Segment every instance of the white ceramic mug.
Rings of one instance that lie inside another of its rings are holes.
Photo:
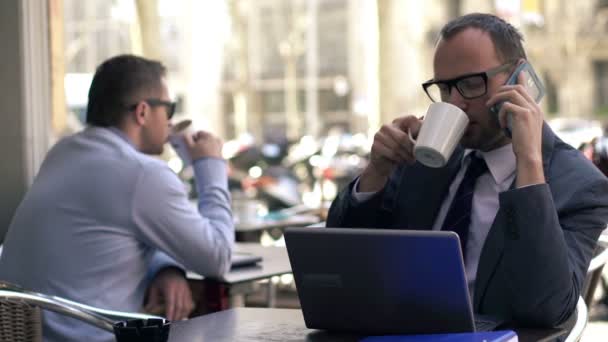
[[[437,168],[445,166],[462,137],[469,122],[466,113],[459,108],[451,104],[443,102],[435,102],[430,105],[425,116],[420,130],[416,140],[414,140],[410,132],[408,132],[410,138],[414,144],[414,157],[421,163],[429,167]]]
[[[191,158],[189,153],[184,136],[186,134],[192,134],[191,125],[192,121],[187,119],[180,122],[173,126],[170,134],[168,139],[170,144],[173,148],[182,161],[184,168],[191,164]]]

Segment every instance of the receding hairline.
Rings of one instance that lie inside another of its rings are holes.
[[[435,44],[435,52],[439,46],[443,42],[447,42],[456,39],[459,35],[463,34],[468,31],[475,31],[479,32],[479,37],[487,37],[492,45],[495,53],[497,57],[501,58],[500,53],[493,39],[491,33],[481,28],[470,26],[472,27],[467,27],[462,29],[447,36],[439,36]]]
[[[516,28],[505,20],[494,15],[482,13],[471,13],[454,19],[443,26],[439,33],[435,46],[436,49],[438,45],[443,39],[447,41],[465,31],[471,29],[475,29],[487,34],[494,48],[496,55],[503,63],[521,58],[527,59],[527,55],[523,46],[524,38],[521,32]]]

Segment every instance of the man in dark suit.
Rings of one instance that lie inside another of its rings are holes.
[[[433,169],[416,162],[407,132],[418,133],[422,121],[414,116],[401,117],[382,127],[375,135],[369,164],[359,177],[340,193],[330,208],[327,227],[370,227],[379,228],[452,230],[466,222],[458,231],[462,244],[467,279],[476,313],[494,315],[519,326],[550,327],[560,325],[573,314],[598,237],[608,221],[608,180],[577,151],[557,138],[544,122],[542,111],[522,85],[503,85],[517,66],[526,61],[521,35],[514,27],[497,17],[485,14],[471,14],[453,20],[441,30],[434,57],[434,76],[426,87],[435,87],[440,96],[431,100],[448,102],[462,109],[470,120],[460,144],[445,167]],[[451,222],[452,210],[466,180],[470,180],[467,170],[474,165],[480,165],[480,175],[472,181],[472,193],[465,221]],[[507,112],[512,116],[512,138],[502,132],[507,123]],[[490,106],[503,102],[498,115],[491,113]]]

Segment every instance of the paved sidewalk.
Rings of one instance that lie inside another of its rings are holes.
[[[589,342],[598,341],[608,341],[608,321],[597,321],[595,322],[590,322],[584,332],[583,337],[581,341],[584,342],[591,341]]]
[[[590,311],[590,321],[587,326],[583,335],[582,342],[604,341],[608,341],[608,306],[600,303],[595,303],[592,307]]]

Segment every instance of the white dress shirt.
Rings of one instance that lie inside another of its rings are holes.
[[[509,189],[515,177],[516,165],[516,159],[512,149],[512,143],[494,150],[486,152],[479,151],[475,152],[484,158],[490,172],[486,172],[478,178],[475,188],[472,205],[470,228],[466,246],[465,269],[467,282],[472,299],[479,260],[484,242],[491,227],[499,207],[499,201],[498,194]],[[449,191],[441,206],[432,228],[434,230],[441,230],[446,216],[459,185],[462,181],[470,160],[469,155],[474,150],[466,150],[463,156],[461,167],[450,186]],[[358,179],[352,193],[355,200],[361,202],[367,200],[373,196],[374,192],[358,192]]]

